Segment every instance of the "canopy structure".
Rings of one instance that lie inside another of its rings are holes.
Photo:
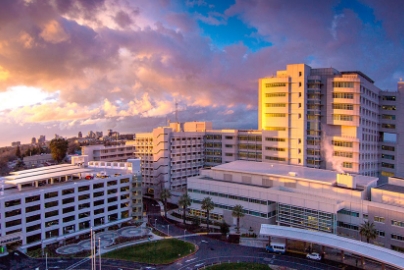
[[[377,261],[384,264],[396,267],[400,269],[404,269],[404,254],[392,250],[368,243],[342,237],[332,234],[289,227],[280,226],[265,224],[261,224],[260,234],[270,236],[296,240],[327,246],[341,250]]]
[[[88,169],[79,167],[72,165],[67,166],[57,167],[51,166],[49,167],[39,168],[43,170],[34,169],[34,171],[22,174],[15,175],[11,175],[4,178],[4,183],[6,184],[18,186],[18,189],[21,190],[21,186],[27,184],[34,183],[37,188],[40,181],[45,181],[50,180],[50,184],[53,184],[54,179],[59,179],[63,177],[67,180],[69,176],[75,175],[79,175],[81,178],[80,174],[93,172],[93,169]]]

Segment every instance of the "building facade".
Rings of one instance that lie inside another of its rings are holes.
[[[5,245],[0,249],[4,251],[11,245],[19,246],[23,250],[32,250],[45,247],[48,245],[89,234],[91,228],[98,230],[106,230],[110,227],[134,220],[142,220],[142,204],[140,160],[129,160],[128,162],[120,163],[89,162],[88,167],[82,167],[68,164],[51,166],[16,172],[2,178],[2,195],[0,199],[0,237]]]
[[[132,145],[127,145],[123,143],[119,145],[103,146],[105,145],[95,145],[83,146],[81,147],[82,151],[82,155],[88,156],[88,160],[95,161],[113,161],[124,162],[128,159],[134,158],[134,149]]]
[[[225,220],[228,224],[236,226],[236,219],[232,217],[233,207],[238,204],[243,206],[244,216],[240,222],[242,232],[247,233],[251,227],[254,232],[258,234],[261,224],[271,224],[311,230],[334,234],[353,239],[360,240],[359,228],[366,221],[374,223],[377,230],[377,237],[372,242],[380,246],[404,252],[404,210],[403,206],[404,190],[404,179],[390,179],[387,184],[377,186],[378,178],[369,176],[340,174],[334,171],[273,163],[241,161],[236,161],[231,163],[220,165],[207,170],[202,170],[200,176],[188,178],[188,193],[193,201],[190,210],[191,215],[198,216],[205,219],[206,213],[201,208],[201,202],[206,197],[211,197],[215,207],[211,212],[211,220]]]

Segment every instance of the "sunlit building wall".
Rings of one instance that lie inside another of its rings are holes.
[[[275,76],[259,79],[258,128],[262,130],[263,144],[262,161],[267,162],[274,162],[335,170],[372,176],[376,176],[378,171],[378,135],[379,89],[373,85],[373,81],[364,74],[358,71],[340,72],[332,68],[313,69],[305,64],[287,65],[286,70],[278,71]]]

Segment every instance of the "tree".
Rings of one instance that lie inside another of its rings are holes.
[[[239,234],[240,234],[240,218],[243,217],[244,217],[243,206],[241,205],[235,205],[232,212],[232,216],[237,218],[237,222],[236,233]]]
[[[367,243],[369,243],[369,242],[377,237],[377,231],[375,227],[374,228],[374,223],[369,223],[371,222],[367,221],[360,226],[359,231],[360,235],[366,238]]]
[[[186,211],[189,206],[191,205],[191,200],[190,196],[186,193],[185,193],[180,197],[179,201],[179,205],[183,208],[183,223],[185,224]]]
[[[164,205],[165,216],[167,219],[167,201],[170,197],[171,199],[171,194],[169,189],[163,188],[161,192],[160,193],[160,198],[162,201]]]
[[[209,197],[205,197],[202,201],[201,208],[206,211],[207,215],[206,219],[207,221],[207,230],[209,233],[209,221],[210,211],[214,209],[214,204],[211,198]]]
[[[19,146],[18,145],[16,151],[15,155],[19,158],[21,158],[21,151]]]
[[[226,236],[229,232],[229,228],[230,226],[226,223],[224,219],[223,219],[221,224],[220,225],[220,229],[222,236]]]
[[[68,147],[68,143],[65,139],[61,138],[57,138],[52,140],[51,141],[49,147],[50,147],[52,158],[59,163],[65,158]]]

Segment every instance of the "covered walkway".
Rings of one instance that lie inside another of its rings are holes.
[[[364,258],[368,258],[381,263],[381,269],[385,269],[386,265],[394,267],[398,269],[404,269],[404,254],[385,248],[364,242],[359,241],[342,237],[332,234],[289,227],[279,226],[274,225],[261,224],[260,234],[273,237],[277,237],[296,240],[321,245],[341,250],[341,260],[344,256],[344,252],[348,252]],[[363,264],[363,258],[361,263]]]

